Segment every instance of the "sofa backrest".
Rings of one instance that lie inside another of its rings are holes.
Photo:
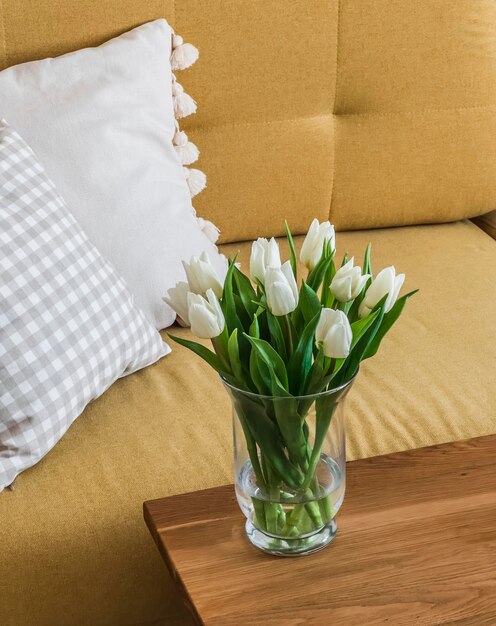
[[[208,175],[208,189],[197,198],[197,211],[221,226],[224,242],[281,233],[285,217],[296,233],[305,231],[312,217],[326,218],[330,215],[339,230],[455,220],[482,213],[496,207],[496,2],[490,0],[196,0],[1,0],[0,5],[0,68],[97,44],[145,21],[164,16],[184,38],[200,48],[200,62],[180,76],[180,81],[199,104],[198,114],[184,120],[183,127],[202,150],[199,165]]]

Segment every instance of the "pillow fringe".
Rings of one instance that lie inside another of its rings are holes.
[[[185,165],[189,165],[197,161],[199,157],[199,149],[195,144],[189,141],[187,134],[183,131],[177,130],[173,139],[173,144],[182,164]]]
[[[176,123],[176,130],[173,140],[175,149],[180,161],[183,166],[190,165],[197,161],[200,153],[198,147],[190,141],[186,133],[180,130],[177,120],[196,113],[197,107],[193,98],[185,92],[181,84],[177,82],[176,77],[172,73],[172,90]],[[171,67],[173,71],[186,69],[195,63],[199,57],[199,50],[191,44],[185,42],[181,36],[173,33],[172,40]],[[184,167],[185,175],[191,196],[194,197],[206,187],[206,175],[200,169]],[[215,243],[219,239],[220,230],[211,222],[195,216],[197,212],[193,209],[194,214],[202,231],[211,242]]]

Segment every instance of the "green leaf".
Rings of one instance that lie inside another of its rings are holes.
[[[320,304],[319,311],[306,326],[301,335],[296,348],[293,353],[289,361],[288,368],[288,372],[290,384],[290,389],[294,391],[295,395],[299,394],[305,387],[305,383],[307,375],[312,365],[313,348],[315,331],[320,318]]]
[[[351,323],[360,319],[359,316],[359,311],[360,305],[364,298],[367,287],[370,283],[370,278],[362,289],[362,290],[358,295],[352,302],[351,306],[348,313],[348,318]]]
[[[307,284],[317,293],[332,262],[333,255],[329,256],[325,256],[323,255],[317,264],[314,268],[309,274],[307,278]]]
[[[305,325],[316,316],[315,315],[321,311],[321,303],[315,291],[304,281],[302,281],[302,285],[300,290],[300,294],[298,307],[302,314]]]
[[[229,334],[226,325],[221,334],[218,336],[211,339],[212,344],[217,355],[220,359],[224,366],[227,371],[230,371],[229,357],[228,352],[228,344]]]
[[[233,275],[235,267],[235,258],[229,260],[229,265],[224,284],[223,292],[221,301],[221,305],[229,332],[230,334],[236,328],[240,326],[239,320],[236,311],[236,307],[233,288]]]
[[[249,330],[249,335],[252,337],[259,338],[260,336],[260,332],[258,318],[258,311],[253,317]]]
[[[362,272],[362,274],[372,274],[371,261],[371,243],[369,242],[367,246],[365,251]]]
[[[383,338],[391,328],[401,314],[405,306],[407,300],[419,290],[415,290],[398,299],[389,312],[384,314],[383,320],[375,336],[368,346],[364,354],[363,359],[370,358],[376,354]]]
[[[232,371],[238,383],[237,386],[241,388],[246,388],[246,378],[243,366],[240,359],[238,340],[238,329],[235,329],[232,333],[228,340],[228,354]]]
[[[351,324],[352,334],[352,341],[350,349],[350,354],[358,343],[374,322],[380,313],[380,310],[374,310],[365,318],[358,320]],[[333,378],[339,371],[349,357],[350,355],[346,358],[336,359],[335,366],[332,375]]]
[[[321,293],[321,302],[323,307],[331,308],[334,298],[330,290],[330,286],[336,272],[334,261],[334,253],[331,258],[331,262],[324,276]]]
[[[358,320],[351,324],[351,327],[353,336],[352,340],[351,349],[353,349],[357,344],[373,323],[378,316],[381,310],[374,310],[366,317],[362,319]]]
[[[303,466],[306,458],[307,445],[302,429],[303,421],[298,412],[298,401],[282,387],[272,370],[271,375],[272,393],[274,397],[273,401],[275,416],[280,432],[292,462]]]
[[[305,382],[304,395],[311,395],[319,393],[325,389],[326,384],[325,368],[324,370],[325,361],[324,357],[323,346],[320,347],[308,374]]]
[[[181,338],[168,333],[168,337],[177,343],[187,348],[195,353],[203,359],[218,372],[223,375],[229,375],[230,373],[226,369],[219,357],[213,352],[201,344],[199,343]]]
[[[291,315],[291,321],[295,330],[296,336],[299,336],[309,321],[314,317],[317,312],[321,310],[321,306],[319,298],[315,291],[304,281],[302,281],[299,298],[298,305]]]
[[[251,379],[259,394],[264,395],[271,395],[270,379],[269,370],[265,363],[260,358],[256,350],[252,349],[249,359],[249,367]]]
[[[283,444],[279,430],[277,426],[268,416],[263,404],[260,404],[253,398],[245,396],[237,401],[238,411],[242,410],[245,421],[266,460],[282,482],[294,489],[299,487],[303,479],[301,473],[287,458],[283,449]]]
[[[283,332],[281,328],[281,318],[275,317],[269,310],[265,310],[266,318],[271,339],[274,343],[277,351],[283,359],[288,359],[288,352],[285,341]]]
[[[239,400],[237,392],[233,391],[232,394],[235,399],[234,403],[238,418],[243,430],[247,446],[247,450],[256,476],[258,486],[264,490],[266,487],[265,479],[262,471],[258,454],[256,442],[246,422],[242,402]],[[259,510],[255,514],[260,515]],[[262,504],[262,512],[263,510],[263,502]]]
[[[255,311],[256,305],[252,302],[257,298],[256,292],[249,278],[242,273],[236,266],[234,266],[233,275],[236,291],[250,319]]]
[[[297,282],[297,258],[293,238],[287,221],[285,221],[285,229],[288,242],[290,251],[290,261],[294,276]]]
[[[245,335],[252,345],[252,351],[255,350],[260,358],[269,368],[273,368],[276,375],[284,388],[288,390],[288,378],[285,364],[282,358],[276,351],[267,341],[246,335]]]
[[[239,330],[248,328],[251,322],[251,315],[247,312],[245,307],[240,297],[237,293],[233,293],[234,300],[237,319],[237,327]]]
[[[339,371],[336,384],[342,384],[356,375],[358,371],[360,364],[369,345],[373,340],[382,322],[384,314],[384,308],[388,295],[386,294],[374,308],[372,312],[378,314],[371,324],[358,340],[345,361],[343,366]]]
[[[318,464],[320,460],[323,444],[329,428],[331,420],[337,407],[339,398],[342,392],[335,392],[337,393],[322,396],[316,400],[316,421],[314,443],[310,459],[309,465],[304,482],[301,488],[302,492],[309,487],[310,483],[314,476]]]
[[[372,281],[372,278],[369,278],[363,286],[361,291],[354,300],[350,308],[348,316],[351,322],[356,321],[359,317],[359,308],[365,296],[365,294],[370,285]],[[366,248],[364,256],[362,274],[372,274],[371,261],[371,244],[369,243]]]

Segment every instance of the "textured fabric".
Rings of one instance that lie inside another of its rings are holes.
[[[163,19],[140,27],[97,48],[85,49],[57,58],[14,66],[0,73],[0,108],[2,116],[20,133],[33,149],[75,216],[95,245],[123,276],[136,298],[137,303],[158,328],[164,328],[174,322],[175,314],[162,298],[168,290],[185,277],[181,261],[206,251],[219,272],[225,271],[225,261],[204,233],[194,215],[185,172],[172,143],[176,125],[173,107],[171,65],[171,29]]]
[[[478,218],[474,218],[474,222],[492,237],[496,240],[496,211],[492,211]]]
[[[0,492],[23,470],[33,465],[53,447],[88,403],[103,393],[119,376],[129,374],[154,362],[170,350],[144,316],[133,304],[133,298],[122,280],[89,242],[71,215],[30,149],[15,131],[0,121],[0,486]]]
[[[314,215],[323,220],[329,213],[339,230],[454,220],[487,212],[496,208],[496,36],[496,3],[492,0],[311,0],[208,0],[64,0],[1,0],[0,17],[0,67],[93,45],[148,20],[163,17],[200,49],[200,61],[179,79],[200,105],[198,114],[185,120],[184,128],[201,149],[199,167],[208,174],[209,187],[194,201],[199,214],[212,220],[220,227],[224,242],[282,233],[282,218],[287,218],[296,232],[303,233]]]
[[[91,404],[49,456],[17,479],[15,491],[0,494],[0,572],[0,613],[2,626],[125,625],[144,624],[162,619],[165,625],[189,626],[190,622],[181,612],[177,593],[142,519],[143,500],[232,482],[232,438],[229,400],[214,372],[197,357],[176,344],[171,355],[153,366],[117,382],[101,398]],[[403,316],[385,340],[377,356],[365,363],[347,401],[347,437],[349,459],[496,432],[496,388],[493,381],[496,355],[496,293],[493,286],[496,269],[496,242],[470,222],[448,225],[337,234],[338,253],[350,252],[360,258],[369,239],[372,243],[374,272],[392,263],[407,276],[403,292],[418,287],[421,291],[409,302]],[[225,253],[233,254],[239,247],[241,263],[247,267],[249,245],[230,245]],[[188,330],[174,328],[174,332],[184,337],[191,336]]]

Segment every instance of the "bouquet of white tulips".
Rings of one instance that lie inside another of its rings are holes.
[[[371,266],[370,245],[366,249],[362,267],[346,255],[338,267],[335,262],[335,234],[332,224],[314,220],[303,242],[299,257],[307,272],[304,278],[298,276],[297,255],[290,229],[286,227],[291,258],[283,263],[276,239],[259,239],[252,244],[249,277],[243,273],[232,258],[223,285],[206,256],[185,263],[187,280],[169,291],[166,301],[197,337],[211,339],[213,350],[193,341],[171,336],[176,341],[192,350],[210,364],[230,387],[235,399],[252,465],[260,488],[271,502],[278,501],[273,492],[299,496],[319,487],[315,480],[315,472],[320,456],[323,439],[332,418],[334,399],[317,407],[317,424],[311,445],[305,420],[310,403],[304,399],[326,391],[340,388],[355,377],[362,361],[374,355],[384,337],[401,314],[407,300],[414,292],[398,298],[405,276],[396,274],[394,267],[385,268],[374,277]],[[301,509],[288,519],[277,505],[259,503],[255,505],[259,526],[268,531],[294,537],[297,524],[303,524]],[[309,522],[316,527],[332,514],[321,501],[319,507],[305,506]],[[278,398],[285,401],[274,409],[268,398]]]

